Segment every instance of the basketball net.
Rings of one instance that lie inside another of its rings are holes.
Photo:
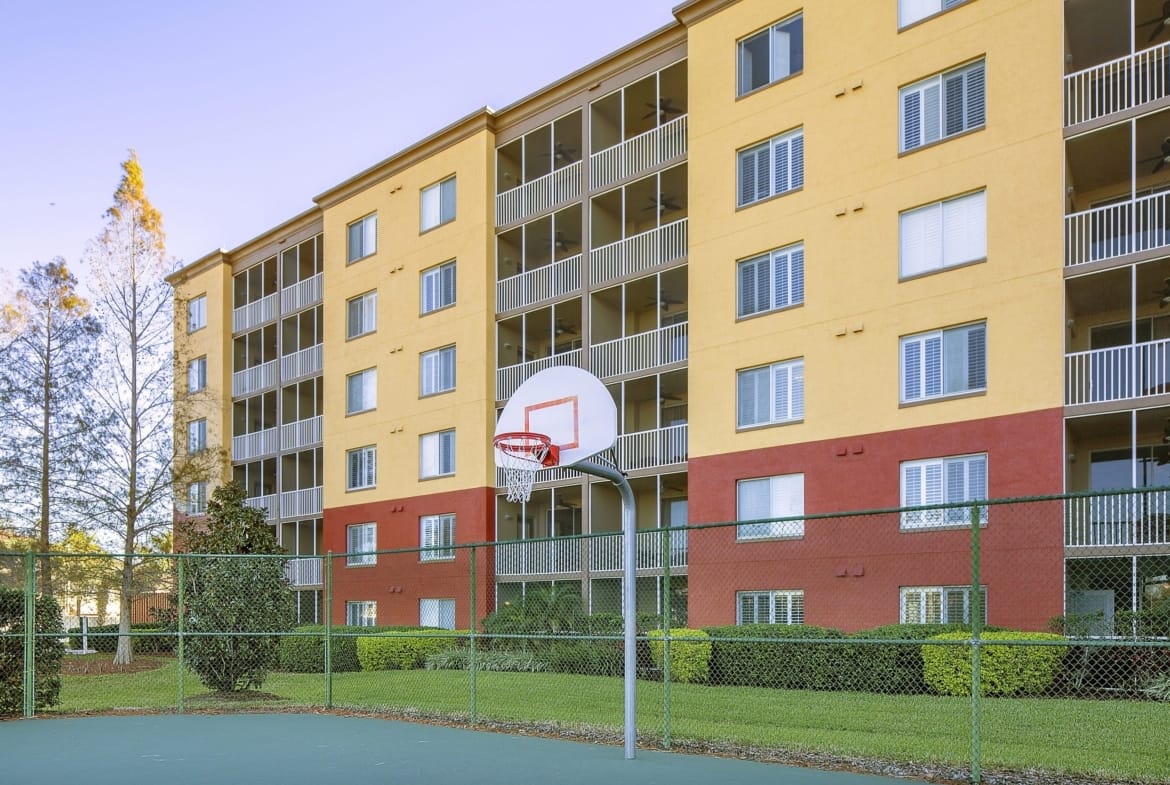
[[[550,455],[554,449],[545,435],[527,433],[506,433],[495,438],[494,442],[498,457],[498,464],[504,469],[507,501],[516,502],[527,502],[530,498],[535,477],[537,471],[549,464],[549,457],[555,458],[555,453]]]

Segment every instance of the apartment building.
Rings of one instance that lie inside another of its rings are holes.
[[[1161,307],[1170,301],[1170,235],[1163,231],[1170,142],[1160,118],[1170,104],[1170,37],[1155,1],[915,0],[792,2],[689,0],[665,27],[501,110],[482,109],[313,198],[314,208],[233,251],[216,251],[176,273],[176,428],[180,447],[222,446],[253,504],[266,509],[293,561],[305,620],[323,615],[321,553],[350,553],[333,572],[335,622],[466,625],[470,553],[451,545],[497,540],[475,565],[480,616],[541,586],[571,586],[593,611],[621,608],[620,502],[615,488],[559,467],[540,471],[530,502],[506,502],[489,447],[496,413],[523,381],[549,365],[581,365],[603,380],[619,408],[617,455],[638,501],[638,610],[685,609],[691,625],[759,621],[857,627],[900,621],[962,621],[969,612],[966,523],[941,512],[801,523],[816,513],[1170,484],[1170,379]],[[992,507],[983,526],[985,613],[992,624],[1037,629],[1065,611],[1138,609],[1147,579],[1170,571],[1170,539],[1162,494],[1113,494],[1038,507],[1025,517]],[[661,527],[781,517],[795,520],[675,533],[663,548]],[[373,550],[433,547],[391,575]],[[207,487],[192,485],[181,518],[202,513]]]

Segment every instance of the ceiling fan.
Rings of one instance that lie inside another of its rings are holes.
[[[1155,290],[1155,294],[1159,295],[1159,308],[1162,308],[1170,304],[1170,278],[1165,278],[1163,287],[1159,290]]]
[[[1147,163],[1152,161],[1156,162],[1151,174],[1156,174],[1165,166],[1170,162],[1170,136],[1166,136],[1160,145],[1161,155],[1148,157],[1139,161],[1139,163]]]
[[[558,336],[566,334],[576,335],[579,334],[579,328],[563,319],[556,319],[554,326],[554,334]]]
[[[1162,5],[1161,17],[1136,24],[1137,28],[1155,25],[1155,26],[1147,40],[1147,44],[1152,43],[1160,35],[1162,31],[1170,27],[1170,0],[1165,0]]]
[[[660,289],[657,297],[651,296],[647,298],[647,305],[653,305],[660,304],[663,312],[667,312],[670,306],[684,303],[684,300],[675,297],[669,293],[664,289]]]
[[[555,163],[568,164],[575,162],[577,159],[577,150],[562,143],[558,142],[554,144],[551,154],[548,152],[541,154],[545,157],[551,157]]]
[[[579,240],[568,238],[560,230],[554,233],[553,242],[555,250],[563,252],[567,252],[570,247],[579,247]]]
[[[677,202],[673,196],[665,193],[659,193],[657,196],[651,195],[647,197],[651,202],[651,204],[642,208],[645,211],[657,209],[661,213],[681,210],[682,206]]]
[[[671,115],[676,115],[683,114],[685,110],[673,106],[673,97],[665,96],[658,99],[657,104],[647,102],[644,104],[652,110],[644,115],[641,119],[648,119],[658,113],[658,120],[660,124],[667,122]],[[1170,0],[1166,1],[1170,4]]]

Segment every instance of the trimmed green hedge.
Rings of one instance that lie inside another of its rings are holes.
[[[314,633],[309,635],[281,636],[279,644],[279,670],[292,673],[324,673],[325,647],[325,625],[303,625],[294,629],[295,633]],[[357,640],[359,636],[375,633],[417,631],[418,627],[397,625],[391,626],[369,627],[334,625],[331,631],[331,672],[354,672],[362,670],[357,655]]]
[[[173,654],[177,645],[177,634],[175,630],[167,628],[160,624],[147,622],[130,624],[132,652],[139,654]],[[90,625],[87,641],[90,650],[102,653],[112,653],[116,650],[120,629],[118,623],[102,625]],[[72,627],[67,630],[69,637],[69,648],[74,649],[82,649],[81,627]]]
[[[980,677],[981,694],[1010,696],[1042,694],[1051,686],[1060,668],[1067,646],[1061,645],[994,645],[987,643],[981,646]],[[940,694],[962,696],[971,695],[971,646],[923,644],[922,650],[924,680],[929,687]],[[1065,641],[1064,636],[1048,633],[1013,631],[983,633],[983,641]],[[930,640],[962,640],[970,637],[970,632],[951,632],[936,636]]]
[[[457,631],[426,629],[417,629],[410,631],[383,632],[377,635],[364,635],[356,639],[357,656],[363,671],[378,671],[392,669],[414,669],[423,667],[427,657],[458,646],[460,636],[466,636],[469,630]]]
[[[672,628],[670,632],[671,638],[696,638],[701,640],[671,640],[670,676],[672,681],[682,683],[707,683],[710,679],[710,665],[713,647],[708,633],[703,630],[684,628]],[[648,632],[650,652],[656,667],[662,670],[665,650],[663,630],[652,630]]]
[[[21,715],[23,708],[24,640],[25,624],[24,608],[25,596],[23,590],[0,588],[0,682],[0,715]],[[48,596],[36,596],[35,601],[35,633],[48,633],[54,637],[36,637],[34,644],[35,674],[35,707],[39,709],[56,705],[59,701],[61,682],[61,665],[64,647],[57,635],[63,632],[60,608],[56,600]]]
[[[839,689],[841,646],[815,643],[819,639],[840,639],[846,636],[839,630],[808,625],[749,624],[704,628],[712,640],[710,683],[724,685],[770,687],[788,689]],[[765,639],[761,640],[738,640],[734,639]]]
[[[842,648],[838,685],[839,689],[855,691],[896,694],[925,693],[929,691],[923,675],[922,647],[918,644],[870,643],[859,643]],[[924,640],[944,633],[963,632],[970,635],[970,628],[960,624],[892,624],[853,633],[848,636],[851,640],[863,641],[884,640]],[[1000,629],[985,627],[985,632]]]
[[[555,672],[590,675],[619,676],[623,673],[624,658],[622,641],[601,640],[553,640],[540,658],[547,662],[548,670]]]

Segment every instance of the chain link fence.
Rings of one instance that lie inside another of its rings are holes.
[[[1159,491],[1054,497],[643,530],[637,534],[637,727],[640,743],[877,770],[890,761],[977,782],[983,771],[1046,771],[1070,778],[1170,782],[1170,540]],[[66,555],[0,554],[0,712],[11,715],[129,711],[351,711],[620,741],[623,721],[622,536],[614,533],[400,550],[295,556],[135,555],[131,618],[83,624],[66,589],[42,596],[38,581],[46,558],[57,576],[78,571]],[[124,558],[85,556],[102,570],[122,574]]]

